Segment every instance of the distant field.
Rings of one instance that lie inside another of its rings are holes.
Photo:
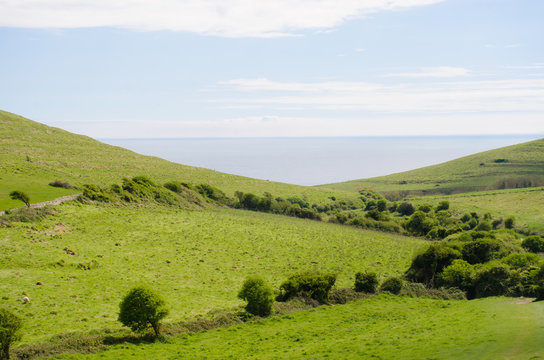
[[[159,158],[141,155],[125,149],[105,144],[86,136],[76,135],[63,130],[47,126],[4,111],[0,111],[0,210],[21,206],[20,202],[9,199],[8,194],[14,190],[21,190],[29,194],[32,202],[38,202],[69,194],[74,192],[48,187],[49,182],[56,180],[67,181],[74,185],[90,183],[108,186],[113,183],[119,183],[123,177],[132,177],[145,174],[157,182],[163,182],[175,180],[196,183],[208,183],[216,186],[230,195],[236,191],[251,192],[261,195],[265,192],[269,192],[276,196],[303,196],[311,202],[326,200],[331,196],[341,199],[355,198],[354,194],[254,179],[173,163]]]
[[[525,187],[529,184],[544,184],[544,139],[538,140],[475,154],[440,164],[386,176],[364,179],[332,184],[320,185],[319,188],[349,191],[356,191],[360,188],[369,187],[382,192],[421,192],[440,193],[463,192],[483,190],[489,187],[501,186],[502,181],[506,187]]]
[[[163,294],[172,310],[168,321],[187,319],[212,310],[232,308],[241,304],[235,295],[247,275],[258,274],[277,286],[291,274],[300,271],[331,271],[338,274],[338,286],[352,286],[354,273],[368,267],[383,275],[400,274],[406,270],[415,252],[427,244],[423,240],[313,221],[246,211],[224,209],[220,210],[188,211],[157,207],[118,207],[70,204],[58,206],[58,214],[34,225],[19,223],[10,228],[0,227],[0,288],[0,306],[7,306],[23,317],[25,324],[24,342],[45,341],[55,334],[104,328],[118,329],[121,325],[116,321],[120,299],[129,288],[140,282],[149,284]],[[22,305],[23,296],[31,298],[31,305]],[[40,280],[44,285],[35,285]]]
[[[407,298],[383,295],[348,304],[315,309],[253,323],[191,335],[180,335],[164,343],[137,345],[125,344],[116,346],[107,351],[82,358],[89,359],[309,359],[349,359],[353,358],[368,359],[543,359],[542,340],[544,336],[544,303],[516,304],[517,299],[503,298],[491,298],[469,301],[451,301]],[[63,356],[62,359],[79,359],[83,356]]]
[[[475,211],[482,214],[489,212],[495,216],[501,215],[505,217],[514,216],[518,226],[544,234],[544,187],[534,188],[489,191],[460,194],[447,196],[436,196],[415,198],[411,200],[416,204],[425,203],[437,204],[443,200],[448,200],[452,208],[464,212]]]

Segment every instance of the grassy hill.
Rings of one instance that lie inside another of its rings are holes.
[[[431,359],[542,359],[542,339],[544,332],[541,321],[544,310],[544,303],[517,304],[514,299],[502,298],[491,298],[472,301],[450,301],[415,298],[399,298],[383,295],[343,305],[324,307],[252,323],[195,334],[177,336],[167,343],[118,345],[104,352],[87,356],[66,355],[60,359],[163,359],[170,358],[207,359]]]
[[[90,183],[106,186],[118,182],[124,177],[143,175],[148,176],[156,181],[163,182],[175,180],[196,183],[208,183],[218,187],[231,196],[235,191],[253,192],[261,196],[265,191],[277,196],[295,196],[305,197],[310,201],[319,201],[334,195],[338,198],[353,198],[355,195],[334,190],[326,190],[255,179],[222,173],[206,169],[182,165],[154,157],[144,156],[122,148],[108,145],[88,137],[74,134],[60,129],[47,126],[8,112],[0,111],[0,210],[21,206],[20,202],[9,199],[8,194],[14,190],[22,190],[30,196],[32,202],[39,202],[74,193],[78,191],[48,186],[50,182],[57,180],[66,181],[73,185],[80,185]]]
[[[339,183],[320,185],[321,188],[349,191],[356,191],[361,188],[369,187],[394,196],[395,191],[400,196],[412,193],[423,195],[428,194],[447,194],[492,189],[513,188],[544,185],[544,139],[538,140],[479,153],[435,165],[413,170],[375,178],[355,180]]]

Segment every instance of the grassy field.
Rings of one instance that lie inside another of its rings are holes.
[[[55,180],[67,181],[75,186],[89,183],[107,186],[113,183],[118,183],[124,177],[131,177],[145,175],[158,182],[165,182],[174,180],[196,183],[208,183],[216,186],[230,195],[236,191],[251,192],[261,195],[266,191],[276,196],[296,196],[305,197],[309,202],[323,201],[332,195],[339,199],[352,199],[357,195],[334,190],[327,190],[254,179],[240,176],[226,174],[206,169],[177,164],[159,158],[141,155],[125,149],[105,144],[85,136],[76,135],[60,129],[49,127],[7,112],[0,111],[0,210],[21,206],[20,202],[9,199],[8,194],[14,190],[22,190],[30,196],[32,202],[39,202],[74,193],[69,190],[53,188],[47,184]]]
[[[508,298],[490,298],[471,301],[451,301],[382,295],[344,305],[324,307],[252,323],[190,335],[182,335],[171,339],[166,343],[132,345],[126,344],[116,346],[107,351],[87,356],[65,356],[61,359],[181,359],[326,359],[510,359],[543,359],[542,340],[544,336],[544,303],[516,304],[517,300]]]
[[[511,187],[513,183],[520,183],[524,181],[533,181],[533,183],[544,183],[544,139],[538,140],[479,153],[436,165],[385,176],[318,186],[322,188],[350,191],[356,191],[360,188],[370,187],[381,192],[402,191],[417,191],[438,192],[442,193],[476,191],[483,190],[489,187],[495,186],[504,180],[512,179],[506,188]]]
[[[435,205],[444,200],[449,200],[451,207],[461,212],[469,212],[473,211],[483,214],[488,212],[495,216],[501,215],[505,217],[512,216],[516,218],[517,226],[529,230],[544,234],[544,188],[532,188],[488,191],[468,193],[445,196],[432,196],[415,198],[411,200],[414,204],[429,203]]]
[[[171,307],[170,321],[187,319],[212,310],[231,308],[242,304],[235,296],[247,275],[259,274],[276,287],[291,274],[300,271],[331,271],[338,274],[338,286],[352,286],[354,273],[368,267],[383,275],[400,274],[406,270],[415,252],[426,244],[425,240],[362,230],[344,226],[254,212],[227,209],[196,211],[179,210],[163,207],[120,207],[66,203],[59,206],[56,214],[36,224],[16,223],[10,228],[0,227],[0,280],[1,306],[7,306],[23,318],[25,325],[24,342],[44,341],[59,333],[107,328],[117,329],[121,325],[116,321],[120,299],[131,287],[140,282],[146,283],[162,293]],[[27,295],[32,303],[24,305],[21,299]]]

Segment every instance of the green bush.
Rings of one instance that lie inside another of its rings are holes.
[[[377,201],[377,210],[381,212],[385,211],[387,208],[387,201],[385,199],[381,199]]]
[[[437,212],[439,211],[448,210],[450,206],[449,202],[446,200],[442,200],[437,206],[435,211]]]
[[[523,269],[528,268],[532,266],[536,266],[539,264],[540,260],[539,256],[533,253],[513,253],[501,259],[501,263],[502,262],[508,265],[513,269]]]
[[[410,232],[416,235],[425,235],[431,230],[434,225],[434,220],[428,217],[425,212],[419,210],[414,213],[411,216],[405,224],[405,228]]]
[[[67,182],[65,182],[60,180],[56,180],[54,181],[49,183],[49,186],[56,187],[64,188],[69,189],[76,189],[77,187],[72,185]]]
[[[427,213],[431,212],[433,208],[431,204],[425,203],[418,206],[417,211],[421,211],[425,213]]]
[[[360,292],[371,293],[375,293],[379,283],[377,274],[373,272],[359,272],[355,274],[355,281],[354,285],[355,291]]]
[[[433,287],[438,273],[442,272],[443,269],[451,264],[456,259],[460,258],[461,254],[458,250],[444,244],[433,244],[427,248],[424,252],[415,256],[410,267],[407,271],[405,275],[408,280],[415,282],[420,282]]]
[[[503,264],[496,265],[492,265],[481,269],[476,273],[474,281],[474,297],[479,298],[484,297],[505,295],[508,291],[510,276],[510,272],[508,266]]]
[[[289,277],[287,281],[280,285],[280,296],[277,298],[284,301],[297,296],[310,298],[322,303],[328,303],[329,293],[336,281],[336,274],[304,273],[300,274],[295,274]]]
[[[263,317],[271,314],[274,301],[273,290],[264,280],[258,277],[249,277],[244,282],[241,289],[238,294],[238,298],[247,301],[246,309],[249,313]]]
[[[160,336],[160,322],[169,312],[162,297],[151,289],[145,286],[139,286],[131,289],[127,295],[125,296],[120,304],[120,311],[118,319],[121,323],[136,332],[143,332],[151,326],[156,336]]]
[[[484,263],[489,261],[494,258],[498,257],[499,252],[502,250],[502,246],[501,242],[495,239],[485,238],[479,239],[464,244],[462,251],[462,256],[464,260],[471,264]]]
[[[403,202],[397,206],[396,211],[400,214],[405,216],[409,216],[413,214],[415,212],[415,208],[414,207],[411,203],[407,202]]]
[[[528,251],[533,253],[537,253],[544,252],[544,239],[539,236],[535,235],[527,237],[523,240],[521,246],[527,250]]]
[[[403,285],[403,280],[398,277],[389,277],[382,283],[380,287],[380,291],[385,292],[389,292],[393,294],[398,294],[401,292]]]
[[[20,340],[21,335],[20,331],[22,327],[22,323],[21,319],[8,310],[4,308],[0,308],[0,360],[8,360],[10,357],[10,348],[16,341]]]
[[[463,290],[467,290],[471,287],[472,283],[473,273],[473,266],[467,262],[461,259],[453,260],[452,264],[446,267],[439,276],[439,281],[440,285],[447,287],[453,287],[458,288]]]
[[[173,192],[178,193],[178,194],[182,192],[182,186],[180,183],[172,182],[168,182],[163,185],[165,188]]]
[[[513,217],[509,217],[504,220],[504,225],[506,229],[513,229],[515,225],[515,218]]]

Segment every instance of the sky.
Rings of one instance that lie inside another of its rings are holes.
[[[508,134],[544,134],[544,1],[526,0],[156,0],[0,0],[0,108],[52,126],[99,138],[271,137]]]

